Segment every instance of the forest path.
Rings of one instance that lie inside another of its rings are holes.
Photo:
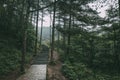
[[[27,71],[27,72],[18,78],[17,80],[46,80],[47,68],[48,59],[48,55],[49,51],[42,51],[40,54],[35,57],[31,66]]]
[[[55,61],[56,64],[54,65],[48,64],[47,70],[48,68],[47,73],[48,71],[47,75],[48,73],[47,79],[50,80],[67,80],[69,79],[65,78],[64,74],[61,72],[62,66],[62,62],[60,60],[60,54],[56,51],[54,51],[53,57]]]

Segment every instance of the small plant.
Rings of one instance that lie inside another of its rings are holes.
[[[56,66],[56,61],[50,61],[49,64],[54,66],[55,64]]]

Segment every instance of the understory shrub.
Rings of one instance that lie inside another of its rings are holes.
[[[65,75],[67,77],[71,80],[79,80],[83,78],[85,78],[89,76],[92,76],[93,74],[93,72],[89,69],[87,68],[85,64],[81,63],[71,63],[68,61],[66,62],[65,63],[62,68],[62,71]]]
[[[99,72],[97,71],[93,72],[93,70],[87,67],[88,66],[82,63],[70,63],[69,61],[65,61],[65,62],[62,67],[62,71],[65,76],[66,77],[70,80],[120,80],[120,76],[119,78],[120,75],[116,74],[117,75],[109,75],[105,73],[105,75],[103,72]]]
[[[5,75],[9,73],[10,71],[14,70],[19,66],[20,58],[20,53],[21,55],[20,51],[14,48],[9,48],[11,47],[7,48],[4,48],[0,49],[0,75]]]

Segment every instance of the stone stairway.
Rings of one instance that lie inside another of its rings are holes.
[[[49,50],[45,50],[43,51],[36,56],[33,61],[31,66],[26,73],[18,78],[17,80],[46,80],[46,76],[47,72],[46,74],[47,70],[48,56]]]
[[[35,57],[32,64],[34,65],[37,64],[47,64],[48,62],[48,53],[50,52],[46,51],[43,51]]]
[[[47,66],[46,64],[41,64],[43,65],[31,65],[31,66],[26,73],[18,78],[17,80],[46,80],[46,74],[47,70],[46,72]]]

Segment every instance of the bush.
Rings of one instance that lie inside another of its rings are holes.
[[[93,75],[93,72],[89,69],[87,68],[85,64],[81,63],[71,63],[68,61],[66,61],[62,68],[62,71],[65,75],[67,77],[71,80],[79,80]]]
[[[20,51],[16,50],[18,49],[12,48],[4,48],[0,49],[0,75],[5,75],[11,71],[16,69],[19,65],[20,59]]]
[[[90,70],[85,64],[81,63],[70,63],[70,61],[65,61],[65,63],[62,67],[62,71],[65,76],[70,80],[120,80],[120,79],[119,75],[115,76],[113,75],[109,75],[99,72],[93,72],[91,68]]]
[[[62,68],[62,71],[66,77],[67,77],[71,80],[73,80],[77,79],[77,76],[74,70],[74,67],[68,63],[65,63]]]

